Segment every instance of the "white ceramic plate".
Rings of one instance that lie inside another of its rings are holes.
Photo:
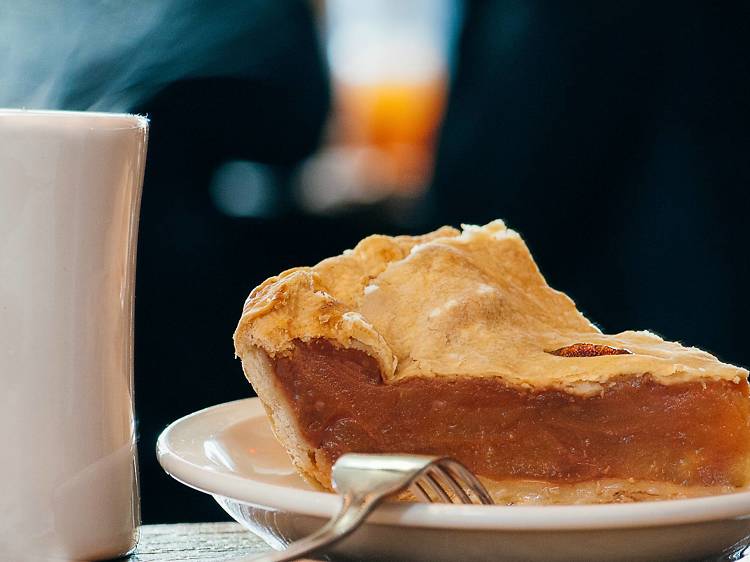
[[[361,529],[334,548],[334,554],[352,559],[449,561],[466,560],[649,560],[697,560],[714,559],[737,560],[750,538],[750,491],[728,495],[696,499],[590,506],[474,506],[391,502],[378,509]],[[212,495],[233,518],[278,548],[315,530],[337,511],[341,497],[314,490],[298,476],[272,434],[259,399],[252,398],[211,407],[174,422],[160,436],[156,447],[160,464],[170,475],[187,485]]]

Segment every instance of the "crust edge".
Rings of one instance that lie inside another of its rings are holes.
[[[240,351],[244,374],[258,396],[265,410],[273,432],[277,440],[285,449],[298,473],[309,483],[321,490],[331,490],[330,475],[330,463],[322,452],[309,445],[300,431],[291,407],[281,391],[276,388],[276,378],[273,366],[266,351],[253,345]]]

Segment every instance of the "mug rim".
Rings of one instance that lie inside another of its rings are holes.
[[[20,119],[28,123],[38,120],[47,124],[76,124],[91,128],[103,130],[117,130],[148,129],[149,119],[143,115],[124,113],[96,112],[82,111],[21,109],[17,108],[0,108],[0,126],[5,119],[15,120]]]

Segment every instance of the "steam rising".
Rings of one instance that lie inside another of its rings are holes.
[[[252,75],[258,52],[270,57],[283,48],[283,22],[276,22],[275,33],[258,33],[258,22],[267,3],[260,0],[243,0],[235,2],[219,2],[191,0],[12,0],[0,5],[0,107],[127,111],[168,83],[186,77],[205,77],[215,75]],[[262,24],[268,30],[269,17]]]

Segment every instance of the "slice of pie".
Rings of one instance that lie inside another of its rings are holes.
[[[269,279],[250,293],[233,340],[245,373],[265,406],[276,435],[303,477],[329,490],[331,464],[345,452],[388,452],[451,455],[482,477],[499,503],[581,503],[673,498],[729,492],[748,486],[750,474],[750,404],[746,370],[720,362],[708,353],[637,330],[606,336],[587,320],[566,295],[549,288],[519,235],[498,220],[483,227],[465,226],[462,232],[446,227],[420,237],[370,236],[352,249],[312,267],[294,268]]]

